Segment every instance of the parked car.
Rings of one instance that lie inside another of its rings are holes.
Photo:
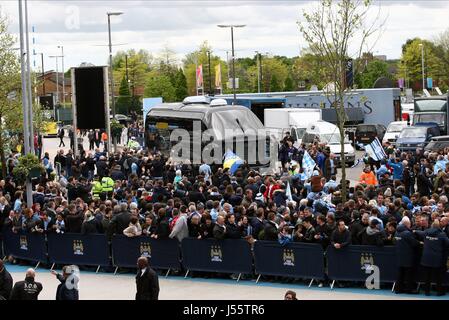
[[[355,142],[356,148],[360,145],[367,145],[374,141],[376,137],[381,141],[383,140],[386,130],[385,126],[384,126],[380,124],[362,124],[357,126],[355,134]]]
[[[417,148],[424,149],[433,137],[439,136],[440,134],[439,128],[437,124],[416,124],[415,126],[409,127],[404,128],[401,132],[397,140],[396,145],[399,150],[405,152],[415,152]]]
[[[389,124],[382,140],[383,143],[388,142],[394,145],[399,135],[402,130],[403,129],[409,125],[406,121],[396,121],[398,122],[393,122]]]
[[[449,148],[449,136],[447,135],[445,136],[439,136],[431,138],[430,142],[429,142],[425,148],[426,151],[435,152],[437,152],[446,148]]]

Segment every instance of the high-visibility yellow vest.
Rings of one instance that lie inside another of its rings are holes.
[[[95,181],[93,182],[92,191],[92,196],[93,200],[95,200],[100,199],[100,195],[103,191],[102,183],[99,181]]]
[[[103,177],[101,182],[102,188],[102,192],[112,192],[113,190],[114,185],[114,181],[109,177]]]

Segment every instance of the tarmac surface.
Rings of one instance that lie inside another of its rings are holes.
[[[262,282],[257,283],[253,280],[246,280],[218,279],[185,278],[182,276],[159,276],[160,288],[159,300],[203,300],[207,301],[224,300],[282,300],[287,289],[295,291],[299,300],[422,300],[426,299],[441,300],[449,300],[449,295],[441,297],[418,295],[397,295],[391,292],[391,289],[371,290],[360,288],[336,288],[332,290],[327,286],[319,289],[315,282],[310,289],[307,284],[296,283],[292,284]],[[81,300],[133,300],[135,292],[135,276],[131,273],[114,275],[113,273],[98,273],[86,271],[81,271],[79,286]],[[48,269],[38,268],[36,272],[36,281],[43,283],[43,290],[39,296],[39,300],[55,300],[56,289],[59,283]],[[26,266],[11,265],[7,264],[6,268],[11,274],[14,281],[20,281],[25,278]]]

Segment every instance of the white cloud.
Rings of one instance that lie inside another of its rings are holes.
[[[75,66],[84,61],[100,64],[107,64],[108,48],[100,45],[106,45],[108,41],[106,11],[124,11],[124,16],[112,17],[113,43],[126,45],[114,47],[114,51],[133,48],[138,49],[143,48],[156,53],[167,44],[181,56],[197,48],[206,39],[221,57],[226,58],[226,50],[230,50],[230,31],[215,27],[219,23],[245,23],[247,28],[235,30],[235,43],[237,56],[253,56],[255,50],[279,55],[296,56],[305,45],[296,23],[301,17],[302,10],[316,4],[308,1],[73,1],[29,1],[30,24],[35,25],[36,51],[51,55],[59,53],[57,45],[64,45],[66,56],[66,66]],[[445,1],[386,1],[381,2],[383,16],[388,15],[388,20],[382,35],[374,50],[377,54],[385,54],[390,58],[400,58],[401,46],[408,38],[419,37],[431,39],[449,27],[449,21],[446,17],[449,3]],[[0,1],[0,7],[10,16],[11,24],[10,30],[14,33],[18,32],[17,11],[17,1]],[[66,22],[70,15],[70,8],[79,8],[80,16],[79,28],[67,29]],[[46,59],[46,70],[54,65],[54,60]]]

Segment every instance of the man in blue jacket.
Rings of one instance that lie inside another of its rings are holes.
[[[56,276],[60,283],[57,288],[56,296],[56,300],[60,301],[69,300],[79,300],[78,282],[79,280],[78,271],[75,266],[64,266],[62,275],[52,270],[52,274]]]
[[[443,259],[447,256],[446,252],[449,247],[449,239],[446,235],[440,228],[440,224],[438,220],[435,220],[432,224],[431,228],[424,231],[415,231],[424,242],[423,255],[422,253],[421,264],[424,268],[425,274],[425,284],[424,288],[426,297],[430,295],[432,277],[434,279],[436,284],[437,296],[445,295],[444,289],[442,285],[443,278],[446,271],[446,260]]]
[[[396,180],[402,180],[403,176],[403,165],[398,158],[396,161],[392,161],[391,159],[388,161],[388,165],[393,169],[393,179]]]
[[[413,294],[418,293],[414,290],[415,284],[414,278],[415,270],[415,262],[416,250],[419,245],[419,241],[416,239],[411,230],[411,223],[409,217],[404,217],[401,222],[396,231],[395,239],[396,241],[396,254],[399,268],[395,291],[396,294],[407,293]]]

